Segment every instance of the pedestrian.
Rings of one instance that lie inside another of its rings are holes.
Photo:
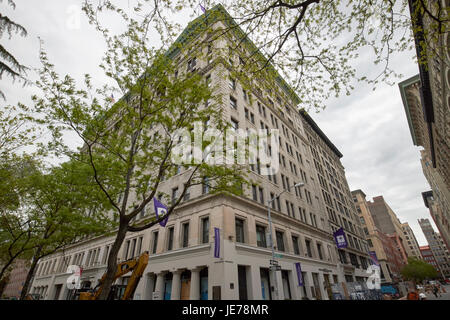
[[[411,288],[413,289],[410,289],[407,295],[407,300],[419,300],[419,295],[416,290],[417,289]]]
[[[438,294],[438,289],[436,285],[434,285],[432,291],[436,298],[438,298],[437,292]]]

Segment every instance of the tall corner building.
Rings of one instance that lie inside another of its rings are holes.
[[[403,223],[402,224],[403,233],[405,240],[405,247],[407,254],[408,257],[414,257],[418,259],[422,259],[423,258],[420,252],[419,245],[417,240],[411,228],[407,222]]]
[[[416,45],[417,57],[424,63],[419,64],[419,74],[399,83],[399,88],[414,146],[420,146],[424,148],[421,152],[421,161],[424,174],[433,192],[436,210],[430,212],[446,244],[450,246],[450,128],[450,37],[448,31],[438,35],[431,27],[430,16],[426,14],[418,20],[414,35]],[[441,2],[443,8],[448,7],[448,1],[439,0],[426,2],[429,11],[435,15],[438,7],[434,3]],[[411,11],[415,11],[418,0],[409,0]],[[426,37],[432,35],[438,41],[427,41]],[[422,46],[425,42],[428,46]],[[443,12],[448,15],[448,11]]]
[[[401,279],[400,271],[404,264],[404,257],[401,250],[398,249],[398,235],[395,233],[400,231],[398,229],[394,232],[390,229],[383,228],[380,224],[380,217],[376,216],[377,210],[373,214],[370,208],[369,203],[366,199],[366,195],[362,190],[358,189],[351,192],[363,229],[364,234],[370,250],[374,253],[380,266],[381,279],[381,283],[398,283]],[[389,235],[384,232],[389,230]]]
[[[367,248],[353,203],[340,159],[341,155],[310,117],[304,112],[298,112],[299,99],[279,75],[273,84],[267,85],[264,79],[252,79],[252,83],[244,87],[241,80],[233,72],[255,48],[248,38],[238,40],[235,33],[216,38],[201,53],[195,46],[187,50],[181,50],[188,40],[202,41],[211,40],[210,33],[202,32],[201,24],[208,23],[213,30],[227,26],[234,21],[220,4],[189,24],[170,51],[169,56],[177,62],[179,72],[200,72],[223,97],[223,116],[236,129],[278,129],[280,133],[279,144],[280,171],[271,176],[261,175],[259,166],[253,167],[249,178],[257,183],[249,187],[244,196],[236,196],[210,193],[208,184],[192,186],[165,226],[156,225],[149,229],[135,233],[128,233],[119,254],[121,261],[138,256],[144,251],[149,251],[149,262],[134,295],[134,299],[173,300],[183,299],[198,300],[224,299],[261,300],[274,298],[276,283],[280,299],[331,299],[330,284],[366,281],[369,275],[364,270],[368,264]],[[40,294],[45,299],[72,299],[75,293],[65,285],[69,276],[66,272],[68,264],[82,266],[82,287],[94,287],[105,271],[108,254],[114,239],[111,235],[82,240],[40,261],[32,285],[31,293]],[[161,182],[161,191],[177,197],[177,191],[182,189],[185,172],[181,171],[176,175]],[[340,226],[344,227],[349,239],[349,249],[337,251],[332,232]],[[272,254],[267,237],[269,231],[274,235],[275,255],[281,270],[274,273],[269,271]],[[267,202],[283,192],[279,199],[271,204],[273,227],[269,230]],[[144,220],[155,213],[150,208],[137,218]],[[117,284],[127,284],[129,277],[124,276],[117,279]],[[304,182],[304,187],[291,187],[298,182]]]
[[[423,219],[418,219],[419,224],[425,236],[428,243],[429,249],[434,257],[437,269],[444,279],[450,277],[450,254],[439,233],[436,233],[433,228],[433,227],[428,219]]]
[[[368,266],[368,247],[346,178],[344,168],[340,160],[343,156],[332,142],[328,138],[309,115],[306,111],[302,110],[300,112],[302,119],[303,125],[308,141],[312,162],[307,164],[315,170],[316,183],[319,187],[317,199],[321,199],[322,205],[327,215],[328,220],[332,233],[336,232],[338,229],[343,228],[347,238],[348,244],[347,248],[337,249],[339,260],[338,266],[346,281],[351,283],[355,278],[359,283],[365,276],[365,271]]]

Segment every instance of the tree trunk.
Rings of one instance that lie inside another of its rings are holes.
[[[38,247],[38,248],[34,256],[33,255],[32,263],[31,265],[22,289],[21,293],[20,300],[25,300],[26,297],[28,293],[29,287],[31,283],[31,279],[33,278],[36,267],[39,260],[42,249],[42,247]]]
[[[101,300],[105,300],[107,299],[111,289],[117,269],[117,261],[118,253],[126,236],[127,230],[128,220],[125,224],[121,219],[118,232],[114,243],[109,254],[108,258],[108,262],[106,276],[104,281],[101,287],[101,292],[98,299]]]

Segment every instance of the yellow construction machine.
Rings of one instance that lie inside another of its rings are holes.
[[[137,258],[125,261],[118,264],[116,273],[114,277],[114,281],[129,272],[133,271],[126,285],[112,285],[108,300],[131,300],[141,277],[148,263],[149,253],[146,251]],[[94,289],[83,292],[79,292],[79,300],[97,300],[103,290],[103,286],[106,276],[106,272],[99,281],[98,285]]]

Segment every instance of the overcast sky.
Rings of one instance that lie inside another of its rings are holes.
[[[421,169],[419,148],[413,145],[397,83],[395,86],[382,85],[374,92],[371,87],[360,85],[351,95],[330,100],[325,110],[318,113],[310,112],[312,117],[344,156],[342,160],[351,190],[360,189],[366,193],[368,201],[381,194],[402,222],[408,222],[412,228],[420,245],[426,245],[426,240],[417,222],[418,218],[431,218],[422,200],[421,193],[430,189]],[[28,35],[25,39],[15,35],[11,41],[2,41],[21,63],[32,68],[38,67],[39,35],[45,42],[45,47],[50,59],[60,73],[69,74],[79,80],[83,74],[89,73],[93,76],[94,84],[100,85],[106,80],[98,66],[105,47],[102,39],[87,22],[79,10],[78,1],[70,0],[15,0],[17,8],[13,11],[8,8],[4,1],[0,4],[1,10],[27,29]],[[32,87],[24,87],[2,78],[1,87],[7,97],[7,103],[12,105],[18,102],[30,103],[30,96],[37,91]],[[412,59],[413,53],[392,55],[392,64],[406,79],[418,73],[418,66]],[[358,67],[359,71],[370,69],[370,64],[362,60]],[[179,18],[179,23],[185,26],[190,19],[186,14]],[[30,70],[29,75],[31,79],[36,79],[35,74]],[[123,0],[125,7],[129,1]],[[0,102],[3,109],[5,102]]]

